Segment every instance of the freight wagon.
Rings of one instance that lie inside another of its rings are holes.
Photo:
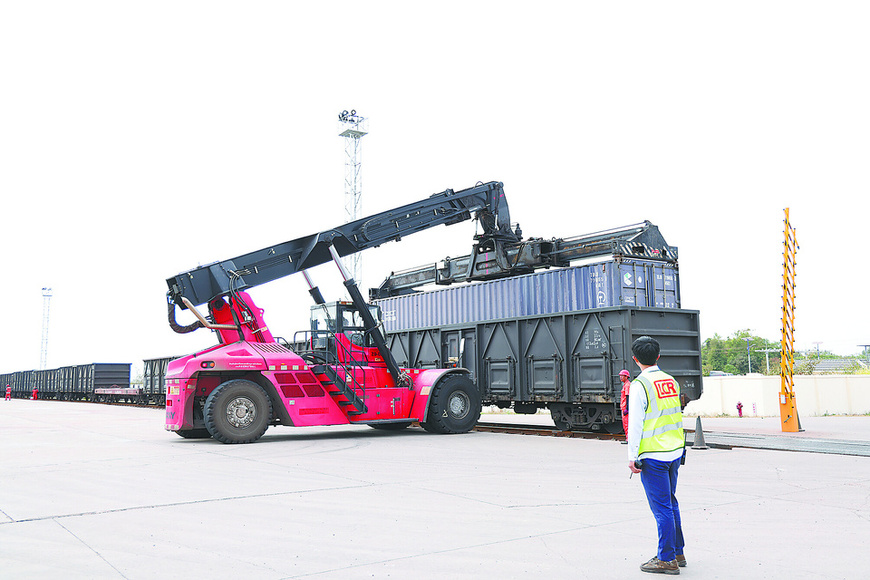
[[[11,387],[12,398],[29,398],[33,389],[34,379],[34,371],[17,371],[19,372],[8,373],[0,376],[0,380],[4,384],[2,385]]]
[[[165,357],[167,358],[148,359],[144,360],[143,387],[143,396],[148,404],[163,406],[165,405],[166,386],[165,381],[167,369],[169,362],[179,357]]]
[[[391,298],[375,301],[382,309],[389,348],[400,365],[423,368],[464,367],[470,371],[485,403],[527,414],[548,408],[557,427],[566,429],[621,431],[619,370],[628,369],[634,377],[639,372],[631,357],[630,345],[638,336],[651,335],[662,344],[660,367],[678,380],[686,400],[696,400],[702,393],[699,319],[697,311],[679,309],[679,283],[675,265],[638,261],[624,262],[612,261]]]
[[[30,398],[35,388],[40,399],[71,401],[94,401],[98,398],[108,400],[107,391],[113,389],[130,389],[130,363],[92,363],[88,364],[62,367],[55,369],[22,371],[0,375],[0,384],[11,386],[13,398]]]
[[[131,386],[131,363],[95,363],[61,367],[56,369],[23,371],[0,374],[0,391],[9,385],[14,398],[31,398],[34,389],[37,389],[39,399],[65,401],[81,401],[151,405],[165,406],[165,376],[168,363],[176,357],[161,358],[144,360],[144,370],[143,385],[139,387]]]

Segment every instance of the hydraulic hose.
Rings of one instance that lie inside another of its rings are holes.
[[[182,326],[177,323],[175,315],[175,304],[168,298],[168,313],[169,327],[175,332],[181,334],[189,333],[205,326],[198,320],[190,325]]]

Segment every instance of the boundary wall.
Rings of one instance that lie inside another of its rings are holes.
[[[703,378],[703,395],[699,400],[689,402],[684,411],[688,416],[715,416],[720,415],[737,416],[737,402],[743,403],[743,416],[778,417],[780,413],[778,398],[781,386],[780,376],[752,375]],[[862,415],[870,413],[870,375],[795,375],[795,397],[799,417],[821,416],[838,414],[853,415]]]

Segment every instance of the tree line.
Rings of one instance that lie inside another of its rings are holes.
[[[772,341],[753,335],[749,329],[738,331],[728,338],[723,338],[717,334],[703,342],[701,352],[703,373],[706,377],[712,370],[733,374],[747,374],[751,369],[752,373],[776,375],[780,374],[781,346],[780,341]],[[804,353],[795,353],[795,374],[811,374],[819,360],[826,359],[854,358],[856,370],[860,368],[857,361],[860,357],[843,357],[827,351],[820,350]]]

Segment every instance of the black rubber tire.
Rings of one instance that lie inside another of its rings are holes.
[[[265,391],[257,384],[243,379],[234,379],[221,384],[207,397],[204,407],[204,419],[206,428],[214,439],[227,444],[250,443],[256,441],[264,434],[271,421],[272,409],[271,400]]]
[[[180,431],[175,431],[176,434],[183,438],[188,439],[204,439],[211,438],[211,435],[208,430],[204,428],[198,429],[192,429]]]
[[[481,411],[481,396],[476,386],[466,375],[450,374],[441,378],[433,388],[430,397],[427,418],[421,425],[428,432],[443,434],[465,433],[471,430],[479,420]]]
[[[406,422],[383,423],[379,424],[370,424],[369,426],[375,429],[389,431],[397,431],[402,430],[410,426],[414,421],[408,421]]]

